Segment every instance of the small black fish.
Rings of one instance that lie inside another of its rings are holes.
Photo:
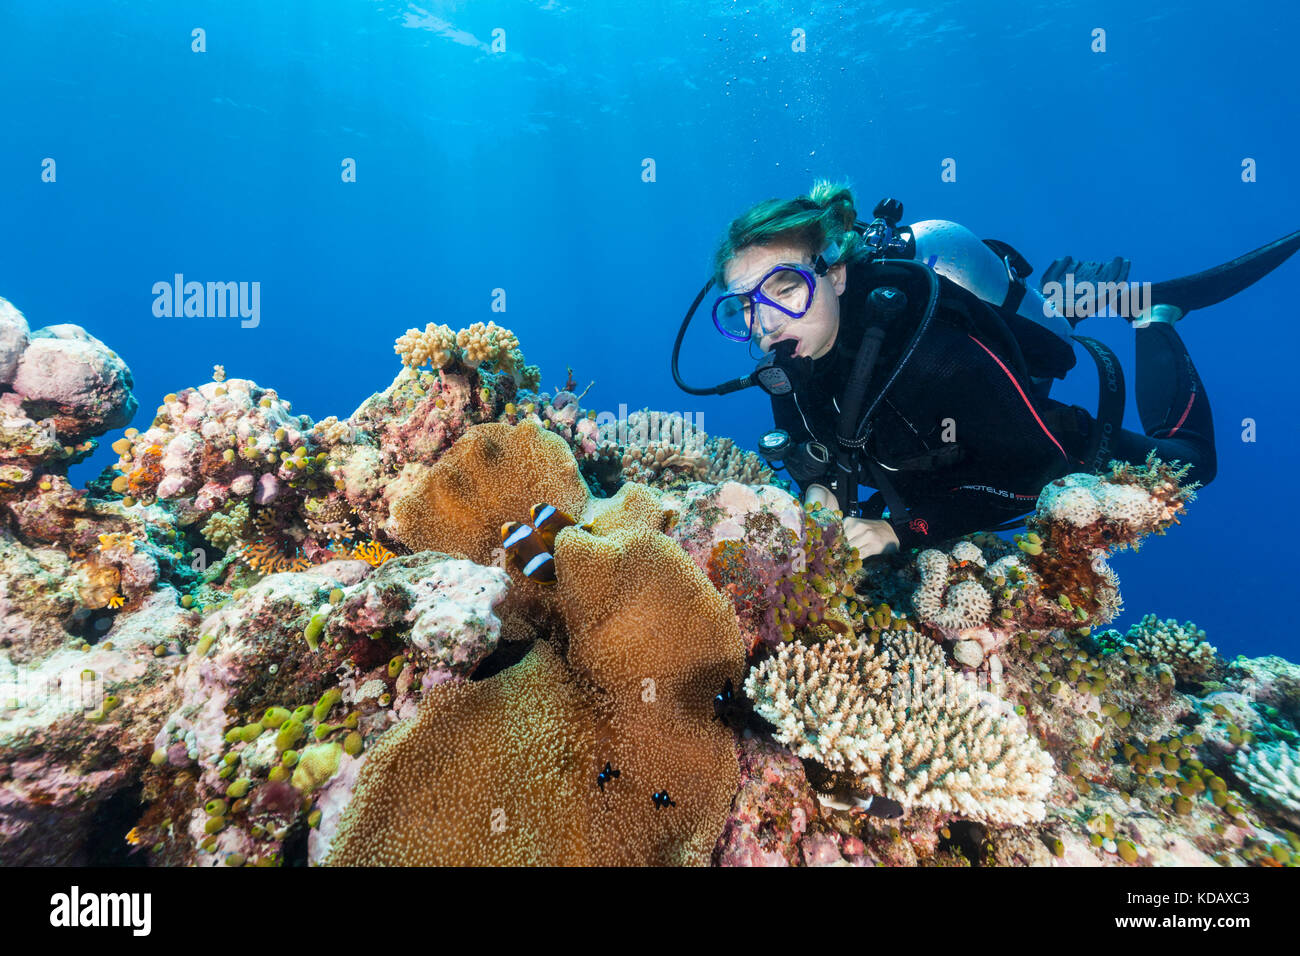
[[[602,794],[604,791],[604,787],[606,783],[618,778],[622,774],[619,770],[612,768],[611,762],[607,761],[603,770],[597,776],[597,782]]]
[[[886,819],[895,819],[902,816],[904,812],[903,804],[889,798],[874,795],[866,798],[864,802],[859,804],[860,809],[870,815]]]
[[[676,806],[676,804],[669,796],[667,790],[662,790],[652,794],[652,801],[657,809],[661,809],[668,806]]]
[[[754,724],[756,718],[752,703],[747,696],[736,694],[732,680],[728,677],[721,692],[714,695],[713,706],[715,718],[734,730],[739,731]]]
[[[715,695],[713,701],[713,705],[716,719],[726,722],[725,714],[727,710],[734,702],[734,687],[731,679],[727,678],[722,691]]]

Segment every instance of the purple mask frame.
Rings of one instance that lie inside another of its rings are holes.
[[[754,308],[761,304],[769,305],[793,319],[799,319],[809,310],[815,297],[816,285],[816,275],[825,274],[805,265],[778,264],[766,273],[751,290],[729,293],[721,296],[715,301],[712,312],[713,322],[718,331],[727,339],[738,342],[749,342],[753,337],[753,321],[750,325],[751,331],[743,335],[727,330],[720,319],[719,310],[728,300],[745,297],[752,301],[752,305],[746,305],[745,309]],[[775,274],[780,271],[794,271],[800,274],[808,285],[809,293],[808,304],[803,310],[793,311],[770,299],[761,292],[761,287]]]

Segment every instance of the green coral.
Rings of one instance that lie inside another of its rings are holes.
[[[248,504],[241,501],[213,515],[204,525],[201,530],[202,534],[213,546],[225,551],[247,539],[250,526],[250,514]]]

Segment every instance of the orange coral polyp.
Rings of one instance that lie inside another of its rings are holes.
[[[396,555],[378,542],[369,539],[356,545],[351,550],[351,558],[364,561],[374,567],[378,567]]]
[[[239,557],[247,566],[258,573],[266,575],[278,573],[304,571],[312,566],[312,562],[304,556],[291,556],[284,554],[277,546],[261,542],[255,542],[240,548]]]

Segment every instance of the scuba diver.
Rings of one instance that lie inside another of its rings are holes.
[[[773,467],[784,467],[806,502],[836,507],[844,514],[847,539],[864,556],[935,544],[972,532],[1004,530],[1022,523],[1045,485],[1069,472],[1101,472],[1114,459],[1141,464],[1148,455],[1192,465],[1188,478],[1207,485],[1217,473],[1213,422],[1206,389],[1175,327],[1187,313],[1222,301],[1261,278],[1300,248],[1300,231],[1208,271],[1145,286],[1127,283],[1130,261],[1119,257],[1103,264],[1060,258],[1043,274],[1041,291],[1025,284],[1033,268],[1010,244],[979,238],[959,224],[933,219],[901,227],[902,203],[882,199],[870,224],[859,222],[850,188],[822,180],[803,198],[763,201],[732,222],[714,257],[715,272],[688,310],[673,347],[672,368],[677,386],[694,395],[722,394],[759,384],[770,396],[776,428],[762,436],[758,448]],[[679,373],[678,358],[687,327],[711,287],[718,285],[711,313],[718,333],[763,352],[754,373],[711,387],[688,386]],[[1123,430],[1124,372],[1108,346],[1073,331],[1080,320],[1118,302],[1136,331],[1137,401],[1143,432]],[[1096,413],[1049,398],[1050,387],[1075,365],[1074,341],[1084,347],[1098,367],[1100,397]],[[876,490],[866,502],[858,501],[859,483]]]

